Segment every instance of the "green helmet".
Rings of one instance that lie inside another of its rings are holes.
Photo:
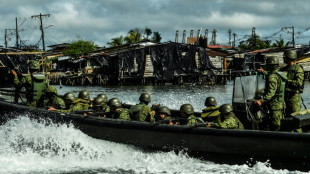
[[[98,94],[97,97],[99,97],[103,98],[105,104],[108,100],[108,99],[107,95],[103,94]]]
[[[88,91],[84,90],[83,90],[79,92],[78,98],[80,98],[86,100],[90,100],[90,95]]]
[[[140,96],[139,100],[142,101],[149,103],[151,102],[151,96],[147,93],[142,93]]]
[[[121,106],[121,103],[119,99],[117,98],[112,98],[108,101],[108,105],[111,106],[117,107],[117,108]]]
[[[267,61],[267,65],[279,65],[279,58],[278,60],[277,56],[270,56],[269,58],[268,56],[266,63]]]
[[[29,69],[38,70],[40,69],[40,65],[39,61],[34,60],[30,60],[28,65],[29,67]]]
[[[183,112],[187,113],[186,114],[190,115],[194,113],[194,109],[192,105],[190,104],[184,104],[180,107],[180,111]]]
[[[104,98],[100,97],[96,97],[95,99],[94,97],[93,104],[95,106],[102,106],[105,102],[104,103]]]
[[[64,98],[65,100],[69,100],[74,101],[75,100],[75,96],[74,93],[70,92],[66,92],[68,93],[64,94]]]
[[[210,106],[216,106],[217,104],[216,99],[213,97],[207,97],[205,101],[205,106],[209,107]]]
[[[53,86],[48,86],[45,92],[48,93],[55,93],[57,96],[57,89]]]
[[[170,109],[166,106],[161,106],[163,107],[160,107],[158,111],[159,113],[163,113],[169,116],[171,115]]]
[[[221,114],[225,114],[229,113],[233,111],[233,107],[229,104],[224,104],[220,106],[219,110]]]
[[[292,60],[296,60],[297,58],[297,54],[295,50],[286,50],[283,55],[284,58],[287,58]]]

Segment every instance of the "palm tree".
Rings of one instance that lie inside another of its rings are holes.
[[[144,32],[146,36],[147,41],[148,40],[150,35],[152,34],[152,30],[150,28],[146,27]]]
[[[153,36],[151,40],[153,42],[159,43],[160,42],[162,38],[159,32],[153,32]]]
[[[136,28],[131,30],[127,33],[130,34],[124,38],[124,39],[127,44],[131,44],[141,41],[141,35],[142,35],[139,28]]]
[[[291,42],[288,42],[284,44],[284,40],[282,39],[278,40],[276,40],[276,42],[272,44],[273,47],[284,48],[288,47],[290,43],[291,45]]]
[[[120,37],[116,37],[111,39],[112,41],[107,43],[110,47],[114,47],[123,45],[124,41],[123,36],[118,36]]]

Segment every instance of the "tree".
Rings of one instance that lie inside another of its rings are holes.
[[[160,42],[162,38],[159,32],[155,32],[154,31],[153,36],[151,40],[153,42],[160,43]]]
[[[131,29],[128,33],[128,37],[127,35],[124,39],[126,43],[127,44],[131,44],[136,43],[142,40],[141,37],[142,39],[141,35],[142,36],[141,32],[139,28],[134,28],[136,29]]]
[[[146,38],[148,40],[150,35],[152,34],[152,30],[150,28],[146,27],[144,32],[146,36],[145,40]]]
[[[284,48],[288,47],[291,43],[291,42],[284,43],[284,40],[282,39],[278,40],[276,40],[276,42],[272,44],[273,47]]]
[[[110,47],[114,47],[123,45],[124,44],[124,40],[123,36],[119,36],[119,37],[112,38],[112,41],[107,43]]]
[[[67,56],[78,57],[96,49],[96,47],[93,41],[92,41],[76,40],[78,41],[73,41],[63,52],[64,55]]]

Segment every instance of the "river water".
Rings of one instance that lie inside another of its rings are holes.
[[[267,161],[254,162],[254,165],[248,166],[246,162],[240,165],[218,164],[210,161],[194,158],[189,156],[185,153],[147,151],[134,146],[115,143],[92,138],[83,133],[72,125],[46,124],[43,122],[38,123],[29,119],[26,114],[22,114],[17,119],[11,120],[5,124],[0,126],[0,173],[62,173],[66,174],[73,173],[116,173],[120,174],[125,173],[141,174],[148,173],[182,173],[186,174],[203,173],[259,173],[263,174],[270,173],[305,173],[300,171],[292,171],[285,169],[273,169]],[[204,107],[204,101],[207,96],[214,96],[217,100],[219,105],[226,103],[231,103],[233,86],[232,83],[226,85],[216,86],[198,86],[194,85],[174,86],[129,86],[107,87],[72,87],[64,86],[61,89],[57,86],[60,95],[72,90],[77,94],[82,88],[90,91],[91,97],[95,97],[98,93],[103,93],[107,94],[109,98],[118,97],[123,103],[134,104],[138,102],[139,95],[143,92],[147,92],[151,94],[152,98],[152,103],[159,103],[168,106],[173,109],[178,109],[183,103],[191,103],[194,107],[195,111],[201,111]],[[308,89],[310,85],[306,84],[306,89],[303,95],[308,100],[310,92]]]

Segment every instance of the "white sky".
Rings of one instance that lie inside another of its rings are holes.
[[[237,40],[243,40],[247,35],[251,35],[252,27],[256,27],[256,33],[262,38],[267,37],[281,30],[282,27],[295,27],[296,43],[305,44],[309,44],[310,38],[310,31],[305,30],[310,26],[309,18],[310,14],[310,0],[246,0],[0,0],[0,45],[4,45],[4,37],[5,29],[15,29],[15,19],[17,16],[18,20],[20,39],[27,44],[38,44],[42,47],[40,40],[41,33],[39,29],[39,19],[30,16],[42,14],[50,14],[50,17],[42,19],[44,27],[54,25],[45,29],[45,46],[74,41],[78,39],[89,40],[93,41],[99,46],[106,46],[112,37],[117,37],[121,35],[126,36],[129,30],[135,28],[145,29],[147,27],[160,33],[162,37],[162,42],[175,40],[175,32],[179,29],[179,42],[181,42],[183,30],[187,30],[187,36],[189,36],[190,30],[194,29],[194,36],[197,36],[198,29],[202,29],[203,35],[206,28],[209,30],[209,41],[211,38],[211,30],[217,29],[217,43],[228,44],[228,29],[237,34]],[[281,37],[289,41],[293,35],[288,34],[291,30],[281,32],[270,39],[277,40]],[[9,35],[10,39],[8,46],[15,46],[15,32]]]

